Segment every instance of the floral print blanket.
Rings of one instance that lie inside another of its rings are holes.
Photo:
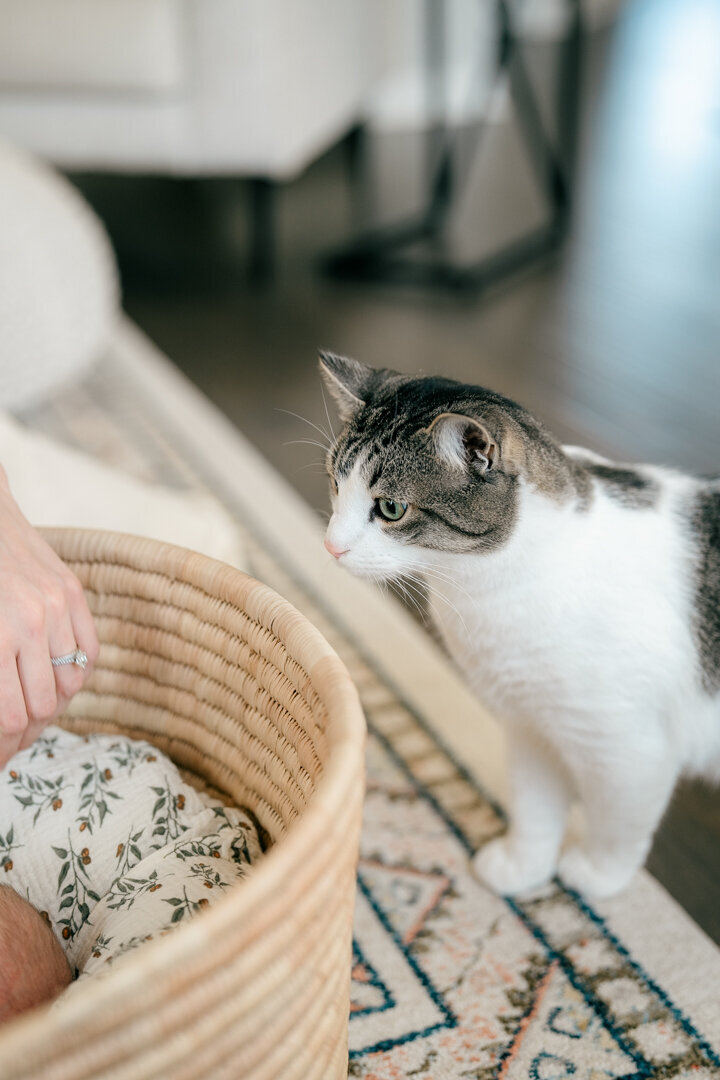
[[[0,879],[29,901],[49,921],[78,979],[90,977],[142,942],[167,933],[203,907],[214,902],[236,880],[245,876],[262,851],[258,832],[250,816],[240,809],[228,808],[184,782],[173,763],[149,743],[108,735],[79,736],[51,726],[31,747],[14,756],[0,775]]]

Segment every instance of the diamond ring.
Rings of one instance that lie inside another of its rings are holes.
[[[85,670],[88,662],[88,658],[86,653],[77,647],[73,652],[57,657],[50,657],[51,664],[55,667],[70,664],[74,664]]]

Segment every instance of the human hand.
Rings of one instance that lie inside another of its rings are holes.
[[[95,627],[79,581],[24,517],[12,497],[4,470],[0,466],[0,770],[17,751],[30,745],[53,717],[59,714],[82,685],[86,672],[73,663],[53,668],[50,658],[70,654],[78,647],[87,654],[89,666],[96,661],[99,649]]]

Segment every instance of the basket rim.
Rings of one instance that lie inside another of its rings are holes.
[[[316,627],[285,598],[244,571],[183,547],[130,534],[89,529],[45,528],[40,531],[62,557],[74,542],[90,554],[102,551],[120,565],[163,573],[178,581],[224,592],[223,600],[259,607],[269,605],[274,609],[272,623],[282,622],[283,635],[277,635],[307,674],[316,693],[334,720],[328,731],[328,763],[306,808],[235,889],[163,939],[154,940],[118,959],[107,976],[90,980],[53,1004],[36,1008],[0,1028],[0,1047],[5,1054],[28,1045],[35,1029],[42,1027],[44,1042],[67,1035],[70,1028],[91,1015],[95,1020],[101,1012],[112,1018],[107,1029],[112,1030],[115,1018],[125,1012],[134,989],[199,957],[208,941],[242,919],[244,914],[263,909],[292,889],[294,874],[333,830],[338,813],[359,785],[363,791],[366,724],[358,693],[344,663]],[[101,561],[70,556],[67,561]]]

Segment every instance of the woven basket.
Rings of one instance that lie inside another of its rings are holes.
[[[353,900],[363,794],[364,722],[356,692],[343,665],[313,625],[270,589],[226,565],[169,545],[110,533],[52,529],[46,536],[84,583],[102,644],[99,663],[61,723],[75,732],[118,732],[149,740],[172,757],[190,781],[253,811],[272,845],[250,877],[168,937],[150,943],[120,959],[106,979],[90,980],[50,1008],[37,1009],[0,1029],[0,1074],[3,1078],[136,1080],[151,1077],[245,1080],[339,1080],[346,1077]]]

